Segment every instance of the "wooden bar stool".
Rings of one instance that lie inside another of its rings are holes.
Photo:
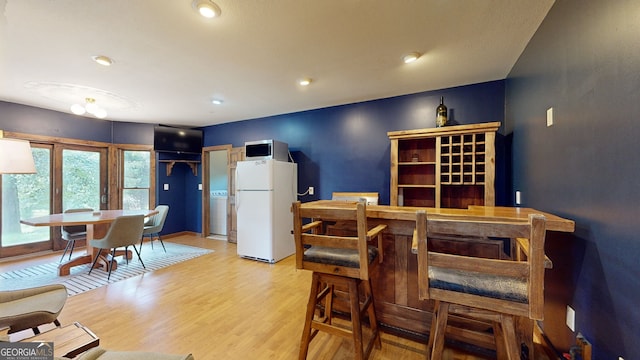
[[[293,203],[294,235],[296,246],[296,267],[313,271],[312,281],[306,313],[305,323],[301,341],[299,359],[306,359],[310,342],[320,330],[330,334],[353,339],[355,355],[354,359],[366,359],[374,346],[381,348],[381,342],[375,314],[373,293],[371,286],[370,277],[376,263],[382,261],[382,232],[387,225],[379,225],[369,231],[367,227],[366,206],[364,202],[350,202],[338,201],[321,207],[303,207],[300,202]],[[352,222],[356,227],[356,236],[331,235],[323,232],[328,222]],[[351,325],[350,329],[334,325],[333,318],[340,300],[347,304]],[[367,343],[363,344],[362,318],[366,315],[369,319],[371,336]],[[375,245],[368,244],[372,239],[376,239]],[[309,223],[303,224],[303,219],[309,219]]]
[[[421,209],[417,214],[415,235],[418,247],[418,283],[420,299],[436,301],[427,350],[427,359],[438,360],[442,358],[447,322],[450,314],[482,321],[492,326],[497,359],[519,360],[521,349],[516,336],[514,324],[518,318],[543,320],[545,255],[544,248],[546,223],[543,215],[530,214],[528,221],[490,219],[468,216],[428,215]],[[516,239],[528,244],[520,250],[527,253],[513,260],[493,259],[442,253],[429,249],[427,238],[444,235],[454,235],[462,239],[473,237],[484,237]]]

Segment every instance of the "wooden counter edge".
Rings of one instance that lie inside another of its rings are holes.
[[[575,232],[575,224],[573,220],[566,219],[558,216],[531,208],[509,207],[470,206],[466,209],[442,208],[432,208],[380,205],[367,205],[367,218],[377,219],[415,221],[416,217],[416,211],[422,209],[426,210],[428,215],[450,215],[465,216],[484,217],[496,219],[519,219],[526,220],[529,214],[536,213],[544,215],[546,219],[546,229],[551,231],[570,232]],[[317,201],[307,202],[302,204],[303,207],[319,207],[324,208],[339,207],[340,202],[331,200],[315,200]]]

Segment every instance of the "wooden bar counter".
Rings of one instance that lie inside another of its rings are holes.
[[[383,262],[376,276],[372,281],[375,298],[376,313],[379,321],[384,329],[414,339],[427,339],[433,306],[432,302],[419,300],[418,293],[417,266],[417,257],[412,251],[412,241],[418,207],[405,207],[378,205],[367,205],[368,222],[370,227],[383,223],[388,225],[383,237],[384,255]],[[471,206],[467,209],[431,208],[423,208],[428,214],[446,214],[498,218],[519,219],[526,220],[531,213],[543,214],[546,218],[546,229],[550,231],[573,232],[575,225],[573,221],[530,208],[475,206]],[[457,321],[453,318],[447,330],[447,338],[473,344],[484,348],[495,349],[492,335],[486,333],[486,324],[465,321],[456,326]],[[528,319],[522,319],[517,325],[519,338],[533,351],[533,322]],[[303,207],[329,208],[340,206],[340,202],[324,200],[302,203]],[[503,244],[482,243],[476,245],[483,251],[503,253]]]

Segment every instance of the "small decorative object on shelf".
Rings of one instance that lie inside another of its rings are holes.
[[[436,127],[442,127],[446,125],[447,121],[447,115],[448,117],[447,108],[443,102],[443,98],[441,95],[441,99],[440,104],[436,109]]]
[[[416,153],[414,154],[413,154],[412,158],[412,162],[418,162],[419,160],[418,154]]]

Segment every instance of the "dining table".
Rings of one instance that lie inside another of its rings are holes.
[[[86,225],[86,255],[80,256],[61,263],[58,267],[58,275],[63,276],[69,275],[71,268],[77,266],[85,264],[91,264],[98,257],[95,267],[107,271],[109,262],[108,255],[100,255],[99,249],[91,247],[91,240],[101,238],[105,236],[112,222],[117,218],[121,216],[138,215],[143,215],[147,217],[155,215],[159,212],[153,209],[133,210],[128,210],[120,209],[118,210],[106,210],[66,213],[58,213],[25,219],[19,221],[23,224],[34,226],[61,226]],[[130,250],[117,250],[115,256],[123,255],[130,259],[132,255]],[[113,270],[117,269],[117,263],[113,262]]]

